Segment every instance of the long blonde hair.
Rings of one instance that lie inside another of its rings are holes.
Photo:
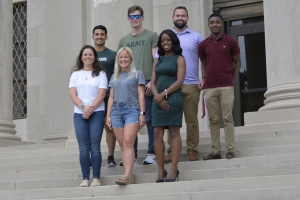
[[[115,75],[113,80],[111,81],[115,81],[119,78],[120,74],[121,70],[122,72],[120,65],[119,67],[118,60],[119,54],[123,51],[127,51],[131,58],[132,59],[131,62],[129,70],[129,74],[128,78],[137,77],[137,73],[136,69],[133,55],[132,50],[128,47],[125,46],[125,47],[120,48],[117,53],[114,66],[114,71]]]

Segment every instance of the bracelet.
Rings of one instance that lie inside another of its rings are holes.
[[[167,100],[167,90],[165,88],[165,94]]]

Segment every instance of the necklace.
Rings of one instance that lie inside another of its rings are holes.
[[[84,79],[88,80],[88,77],[91,72],[92,71],[83,71],[86,78]]]

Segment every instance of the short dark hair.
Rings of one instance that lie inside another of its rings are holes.
[[[163,34],[167,34],[170,38],[172,42],[172,49],[174,53],[174,54],[178,55],[182,55],[182,48],[180,46],[180,42],[177,36],[172,30],[168,29],[164,30],[160,33],[160,34],[158,38],[157,47],[158,45],[158,52],[157,52],[159,56],[163,56],[165,53],[165,52],[161,45],[161,39]]]
[[[93,30],[93,36],[96,29],[99,29],[104,30],[106,35],[107,35],[107,30],[105,26],[101,25],[98,25],[94,27]]]
[[[136,5],[132,6],[128,8],[128,13],[127,14],[129,17],[130,13],[131,13],[137,10],[139,11],[142,16],[143,16],[143,11],[142,7],[138,6],[139,5]]]
[[[212,13],[208,18],[208,22],[210,18],[215,17],[219,17],[223,23],[223,18],[220,14],[215,12],[216,13]]]
[[[188,12],[186,8],[187,7],[181,6],[179,6],[175,8],[173,12],[173,17],[175,12],[177,9],[184,9],[186,12],[188,17]]]

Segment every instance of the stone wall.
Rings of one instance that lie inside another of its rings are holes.
[[[69,97],[68,86],[71,67],[75,64],[75,60],[81,47],[86,44],[93,44],[92,37],[92,28],[96,25],[102,24],[106,26],[108,30],[108,34],[107,47],[116,50],[120,38],[130,32],[131,28],[127,18],[127,9],[131,6],[136,4],[141,6],[144,10],[145,19],[143,26],[158,33],[165,29],[173,27],[172,16],[175,7],[181,5],[186,6],[189,12],[189,20],[188,24],[190,28],[201,33],[205,37],[209,36],[209,31],[207,27],[207,18],[211,12],[212,8],[212,0],[164,0],[166,1],[155,0],[151,1],[147,0],[74,0],[27,0],[28,16],[27,20],[28,42],[28,47],[27,63],[28,67],[27,110],[27,118],[23,120],[15,120],[20,137],[24,140],[38,142],[66,140],[68,129],[73,129],[72,117],[73,109],[73,105]],[[201,119],[202,112],[200,104],[199,111],[200,129],[207,129],[207,118]],[[14,0],[14,4],[20,0]],[[182,131],[185,131],[184,126]]]

